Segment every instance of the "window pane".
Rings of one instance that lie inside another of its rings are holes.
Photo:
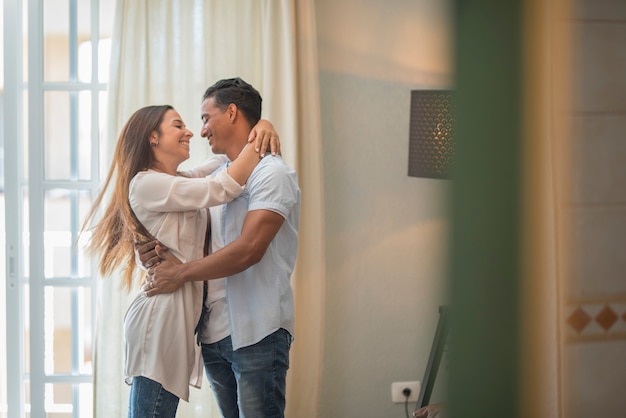
[[[45,373],[49,375],[54,374],[92,374],[92,343],[92,292],[90,287],[74,287],[46,286],[45,293],[45,320],[46,324],[45,347]]]
[[[68,0],[48,0],[43,2],[44,38],[44,81],[69,81],[69,44],[68,40],[69,28],[69,7]]]
[[[112,35],[113,23],[115,8],[115,2],[101,1],[99,3],[100,8],[99,15],[100,22],[99,27],[100,32],[99,35],[100,40],[99,45],[99,64],[98,81],[101,83],[108,83],[109,77],[110,47],[110,39]]]
[[[71,191],[60,189],[54,189],[46,192],[44,199],[44,220],[45,224],[44,239],[44,278],[67,277],[71,277],[72,273],[71,265],[72,259],[72,240],[71,228],[72,206]]]
[[[4,187],[5,183],[4,174],[5,169],[4,168],[4,129],[0,129],[0,193],[4,193]],[[0,86],[0,127],[4,127],[4,98],[3,91]],[[1,231],[5,231],[2,228]]]
[[[23,1],[22,4],[22,51],[23,49],[22,58],[22,64],[23,80],[28,82],[28,51],[27,47],[28,43],[28,6],[29,1]]]
[[[4,83],[4,48],[0,48],[0,91],[3,91]],[[4,0],[0,0],[0,18],[4,23]],[[4,45],[4,29],[0,33],[0,44]],[[0,417],[2,413],[0,408]]]
[[[99,17],[100,21],[99,28],[100,32],[99,35],[100,39],[107,38],[111,36],[113,27],[115,8],[114,2],[110,2],[100,1],[99,4],[100,7],[99,12]]]
[[[82,41],[78,47],[78,80],[81,82],[91,82],[92,62],[92,43],[89,41]],[[99,39],[98,48],[98,78],[100,83],[104,83],[108,82],[109,70],[111,38]]]
[[[92,277],[92,263],[94,262],[93,257],[87,257],[86,250],[91,234],[87,230],[78,238],[77,253],[78,262],[77,271],[77,278],[87,278]],[[92,205],[92,196],[90,190],[83,190],[78,192],[78,212],[79,226],[81,227],[86,216]]]
[[[21,227],[23,248],[22,249],[22,260],[23,258],[22,266],[24,273],[24,278],[28,279],[30,275],[30,269],[29,271],[30,263],[29,264],[30,256],[30,244],[29,215],[29,201],[28,194],[26,189],[24,189],[22,195],[23,196],[22,201],[23,205],[22,210],[22,223]]]
[[[109,92],[105,91],[100,92],[99,101],[99,143],[105,143],[109,142],[104,136],[104,126],[107,119],[108,111],[107,113],[108,105],[108,93]],[[99,177],[105,178],[107,172],[105,172]],[[108,170],[108,163],[103,168],[104,170]],[[113,155],[112,148],[110,153],[111,157]],[[107,148],[105,147],[101,147],[102,149]],[[114,146],[109,145],[110,148]]]
[[[89,418],[93,417],[93,385],[89,383],[77,384],[45,384],[45,409],[47,418],[71,418],[76,417],[85,418]],[[73,401],[78,402],[78,412],[73,412]]]
[[[91,42],[86,41],[79,44],[78,49],[78,81],[80,82],[87,83],[91,81],[92,61]]]
[[[52,287],[46,285],[45,294],[45,372],[47,375],[56,374],[70,374],[72,371],[72,362],[71,309],[71,299],[70,288]]]
[[[24,327],[22,336],[24,344],[24,359],[23,357],[25,373],[30,375],[30,319],[29,321],[30,313],[30,294],[28,285],[24,285],[24,289],[22,296],[22,306],[23,308],[22,313],[24,320]]]
[[[93,348],[92,344],[94,331],[92,327],[94,320],[92,313],[94,312],[94,303],[92,289],[88,287],[79,287],[74,290],[74,297],[76,301],[76,313],[77,327],[74,331],[77,337],[78,353],[77,351],[78,363],[78,373],[83,374],[93,374],[93,357],[92,359]]]
[[[82,91],[78,93],[78,118],[78,139],[77,143],[78,149],[78,153],[77,166],[79,179],[83,180],[87,180],[91,179],[91,163],[92,143],[91,139],[92,121],[91,115],[92,111],[92,103],[91,105],[92,95],[90,91]]]
[[[44,127],[45,149],[45,175],[46,179],[70,179],[71,162],[70,157],[70,92],[63,92],[49,91],[44,93],[44,116],[45,122]]]
[[[45,105],[45,124],[44,128],[45,144],[45,171],[46,179],[67,179],[74,178],[89,179],[91,172],[91,152],[92,148],[91,137],[91,93],[87,91],[73,92],[48,91],[44,93]],[[70,115],[72,96],[75,100],[76,114],[76,125],[72,127],[72,119]],[[72,136],[77,136],[76,145],[72,143]],[[73,145],[78,149],[72,149]]]
[[[28,119],[27,117],[21,117],[23,134],[22,136],[25,140],[20,141],[18,145],[22,147],[22,165],[23,169],[22,174],[23,179],[27,180],[29,178],[28,173],[29,166],[28,162],[29,148],[29,141],[25,139],[29,138]],[[22,115],[28,115],[28,91],[24,88],[22,96]]]
[[[108,83],[109,79],[109,68],[111,48],[111,38],[100,39],[99,46],[99,58],[98,75],[100,83]]]
[[[24,384],[24,392],[25,404],[26,404],[24,409],[27,413],[25,414],[26,418],[30,418],[31,417],[30,410],[31,412],[30,391],[30,381],[25,379]]]
[[[89,418],[93,417],[93,385],[90,383],[82,383],[74,386],[78,388],[79,412],[76,416],[83,418]]]
[[[62,384],[58,383],[56,384],[45,384],[45,407],[46,417],[51,418],[72,418],[72,412],[73,408],[72,401],[72,384]]]
[[[89,72],[87,77],[83,78],[80,77],[80,72],[81,60],[84,60],[84,57],[81,57],[81,52],[80,47],[86,43],[91,44],[91,1],[82,0],[84,1],[77,1],[77,26],[78,24],[77,45],[72,46],[78,50],[78,64],[79,80],[85,82],[92,82],[91,72]],[[88,59],[91,64],[91,51],[89,50]]]

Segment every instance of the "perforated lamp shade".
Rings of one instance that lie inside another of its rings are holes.
[[[412,90],[411,95],[411,104],[408,175],[412,177],[419,177],[443,179],[450,179],[455,155],[455,105],[453,92],[449,90]]]

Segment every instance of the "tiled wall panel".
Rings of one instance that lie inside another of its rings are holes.
[[[572,11],[571,26],[574,31],[573,57],[574,61],[572,132],[571,142],[573,154],[570,201],[565,204],[572,226],[571,234],[574,252],[568,261],[563,318],[565,339],[564,378],[563,383],[565,387],[564,418],[585,418],[590,417],[623,418],[626,410],[626,399],[622,395],[626,380],[626,0],[577,0]]]

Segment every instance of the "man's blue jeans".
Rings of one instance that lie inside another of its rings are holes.
[[[224,418],[283,418],[285,407],[286,375],[289,365],[289,352],[292,340],[292,336],[285,329],[279,329],[256,344],[233,351],[230,336],[216,343],[210,344],[202,344],[202,352],[207,376],[221,412]]]
[[[128,418],[154,418],[158,417],[171,418],[175,417],[179,401],[178,397],[163,388],[161,384],[148,378],[141,376],[135,376],[133,379],[130,392],[129,409]]]

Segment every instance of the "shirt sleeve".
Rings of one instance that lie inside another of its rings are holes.
[[[228,161],[228,156],[220,154],[211,156],[208,160],[201,165],[192,169],[182,172],[182,176],[193,177],[191,178],[205,177],[213,173],[217,169],[223,165]]]
[[[299,202],[300,191],[297,178],[295,171],[282,162],[278,157],[267,158],[267,161],[262,160],[258,167],[249,178],[248,183],[250,198],[249,206],[248,210],[270,210],[275,212],[286,218],[289,214],[294,206]]]
[[[224,169],[214,176],[198,178],[190,178],[151,171],[146,171],[138,173],[131,182],[129,190],[129,198],[133,207],[138,206],[150,211],[167,212],[182,211],[206,208],[229,202],[239,196],[245,188],[238,184]]]

